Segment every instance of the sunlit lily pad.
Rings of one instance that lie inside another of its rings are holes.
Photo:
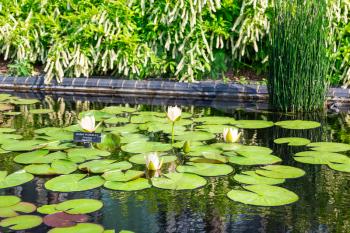
[[[119,148],[121,139],[120,138],[120,137],[116,135],[111,133],[106,133],[108,134],[102,134],[101,141],[101,143],[97,143],[96,146],[97,148],[101,150],[110,152],[114,152]]]
[[[0,133],[12,133],[16,131],[16,129],[12,128],[0,128]]]
[[[346,172],[350,173],[350,163],[329,163],[328,165],[331,169],[342,172]]]
[[[191,149],[192,147],[196,147],[199,146],[204,145],[203,142],[197,141],[190,141],[190,145]],[[186,141],[177,141],[179,142],[175,142],[173,145],[174,148],[183,148],[183,146],[185,142]]]
[[[153,116],[161,118],[165,118],[166,117],[166,113],[164,112],[148,111],[138,111],[140,112],[135,112],[132,114],[139,116],[144,116],[146,117]]]
[[[350,151],[350,144],[341,143],[329,142],[315,142],[307,145],[308,147],[312,147],[310,148],[315,151],[330,152],[341,152]]]
[[[134,191],[146,189],[151,187],[152,186],[149,181],[148,179],[142,178],[138,178],[133,180],[125,182],[107,181],[105,182],[104,187],[108,188],[109,189],[121,191]]]
[[[35,149],[39,149],[45,146],[45,142],[40,140],[12,140],[14,141],[8,142],[2,145],[2,149],[9,151],[30,151]]]
[[[104,228],[100,225],[92,223],[78,223],[77,225],[70,227],[54,228],[48,231],[48,233],[102,233],[104,232]]]
[[[212,145],[202,145],[200,146],[191,146],[190,151],[188,154],[190,156],[203,156],[205,154],[215,154],[219,155],[223,152],[221,150],[211,146]]]
[[[280,206],[290,204],[297,201],[299,198],[295,193],[284,188],[278,187],[277,186],[258,184],[260,185],[254,185],[244,186],[244,190],[231,190],[227,195],[231,200],[251,205],[264,206]]]
[[[238,155],[233,155],[229,156],[229,162],[232,163],[240,165],[259,165],[272,164],[277,163],[282,161],[279,157],[269,154],[257,154],[255,155],[244,155],[246,156]],[[228,155],[226,152],[225,155]]]
[[[190,160],[191,162],[202,163],[220,163],[227,163],[229,161],[228,157],[219,154],[211,153],[202,153],[202,155],[198,157],[191,157]]]
[[[17,99],[15,100],[11,100],[11,103],[17,105],[29,105],[34,104],[39,102],[39,100],[35,99]]]
[[[100,176],[96,176],[86,177],[88,175],[84,174],[70,174],[68,175],[62,175],[54,178],[50,180],[45,183],[45,187],[49,190],[59,192],[70,192],[83,191],[92,189],[97,188],[103,185],[105,181]]]
[[[111,133],[119,135],[120,134],[134,133],[139,131],[138,125],[136,124],[127,124],[127,125],[116,127],[114,127],[106,128],[105,131],[110,131]]]
[[[32,180],[34,177],[33,175],[28,173],[23,170],[21,170],[8,175],[8,171],[0,171],[0,189],[1,189],[18,186],[28,182]]]
[[[0,133],[0,144],[10,144],[18,142],[17,139],[22,139],[23,137],[22,135],[6,133]]]
[[[205,185],[206,185],[207,181],[202,177],[195,174],[181,173],[167,173],[169,174],[165,174],[161,177],[156,178],[152,178],[152,183],[155,187],[163,189],[180,190],[187,190],[199,188]]]
[[[138,154],[129,158],[129,161],[133,163],[142,165],[146,164],[145,159],[145,154]],[[176,156],[168,155],[163,155],[165,156],[160,156],[160,158],[163,162],[164,163],[168,163],[173,162],[177,160],[177,158]]]
[[[233,172],[233,168],[230,166],[225,164],[221,164],[201,163],[195,163],[189,162],[184,165],[178,166],[176,170],[179,172],[191,173],[196,174],[202,176],[220,176],[227,175]]]
[[[21,213],[31,213],[35,211],[36,210],[36,206],[30,203],[24,202],[20,202],[20,198],[19,198],[15,196],[0,196],[0,217],[2,218],[13,217],[18,215]]]
[[[123,144],[135,142],[137,141],[138,142],[145,141],[149,141],[149,137],[143,134],[138,134],[133,133],[129,134],[125,134],[125,135],[121,137],[121,143]]]
[[[86,162],[79,165],[79,169],[82,170],[87,171],[90,173],[102,173],[113,170],[126,170],[131,168],[132,166],[132,164],[126,161],[117,162],[116,160],[91,160],[93,161]]]
[[[0,208],[12,206],[20,202],[22,200],[19,197],[15,196],[0,196]]]
[[[103,207],[103,203],[101,201],[92,199],[75,199],[71,200],[65,201],[64,202],[57,204],[46,205],[42,206],[37,209],[38,212],[44,214],[51,214],[59,212],[64,212],[70,214],[85,214],[94,212],[102,208]]]
[[[344,155],[337,153],[330,152],[316,151],[303,151],[305,152],[300,152],[295,154],[294,159],[299,162],[303,163],[314,164],[320,164],[339,163],[350,163],[350,158]]]
[[[77,165],[73,162],[68,160],[55,160],[50,164],[33,164],[27,166],[23,169],[29,173],[37,175],[54,175],[65,174],[69,174],[73,172],[77,169]]]
[[[140,141],[142,142],[133,142],[125,145],[120,148],[125,152],[132,153],[141,153],[156,152],[160,152],[169,151],[173,147],[169,144],[158,142]]]
[[[54,112],[52,109],[33,109],[29,111],[31,112],[29,113],[34,114],[46,114]]]
[[[288,146],[304,146],[310,143],[310,140],[306,139],[307,138],[291,137],[287,137],[285,138],[279,138],[274,140],[274,143],[279,144],[288,144]]]
[[[107,151],[100,150],[91,148],[73,148],[75,149],[70,149],[67,151],[68,153],[67,155],[69,159],[73,161],[78,163],[83,162],[89,160],[99,159],[101,157],[106,157],[110,155],[111,153]]]
[[[148,123],[141,124],[139,127],[140,130],[142,130],[155,133],[156,132],[162,132],[170,134],[172,131],[172,125],[167,123],[151,122],[146,122]],[[177,135],[182,134],[186,129],[185,127],[180,125],[176,124],[174,128],[174,133]]]
[[[111,118],[115,116],[114,114],[110,114],[106,112],[98,110],[92,110],[88,111],[82,112],[79,114],[79,118],[81,118],[86,115],[92,115],[94,116],[96,121],[99,121]]]
[[[48,150],[44,150],[40,149],[42,150],[37,150],[30,152],[23,153],[18,155],[14,158],[14,160],[16,163],[27,164],[44,164],[51,163],[55,160],[62,159],[66,159],[66,153],[62,152],[58,152],[50,153],[50,155]]]
[[[213,125],[226,125],[224,124],[232,125],[237,123],[237,122],[234,118],[230,117],[211,116],[210,116],[206,117],[202,117],[196,118],[195,117],[194,122],[199,122],[204,124]]]
[[[139,178],[145,174],[143,171],[131,170],[124,171],[116,170],[112,170],[114,171],[109,171],[104,173],[102,176],[105,180],[110,181],[125,182]]]
[[[159,117],[152,115],[136,115],[131,117],[130,122],[134,124],[141,124],[149,122],[156,122],[163,123],[167,123],[168,121],[167,119],[163,117]]]
[[[245,171],[240,174],[236,174],[234,177],[235,180],[241,183],[254,185],[256,184],[260,184],[273,185],[280,184],[285,182],[285,179],[274,178],[262,176],[253,171]]]
[[[86,222],[89,220],[89,216],[84,214],[70,214],[63,212],[57,212],[59,213],[49,214],[51,215],[46,215],[43,219],[44,224],[51,227],[70,227],[74,226],[78,223],[81,223]]]
[[[177,141],[205,141],[210,140],[215,138],[215,135],[211,133],[202,131],[188,131],[180,135],[175,135],[174,139]],[[171,138],[170,134],[168,137]]]
[[[229,125],[222,125],[218,124],[214,125],[203,124],[205,125],[200,125],[195,128],[202,131],[204,131],[216,134],[222,134],[224,129],[227,128],[233,127]]]
[[[32,215],[22,215],[14,217],[4,219],[0,221],[0,226],[2,227],[6,227],[12,230],[24,230],[34,228],[42,224],[42,218],[38,216]]]
[[[311,129],[320,127],[322,125],[318,122],[313,121],[295,120],[287,120],[285,121],[280,121],[275,123],[275,125],[282,127],[282,128],[291,129],[301,130],[306,129]]]
[[[110,118],[106,120],[105,121],[106,124],[115,124],[124,123],[128,123],[129,121],[129,119],[128,118],[120,117],[114,117]]]
[[[234,151],[239,154],[243,156],[247,156],[264,155],[268,155],[272,153],[272,150],[270,148],[258,146],[241,146],[234,150]]]
[[[137,109],[129,107],[119,106],[108,106],[110,107],[106,107],[101,110],[101,111],[111,114],[115,114],[117,115],[125,112],[128,113],[135,112]]]
[[[274,126],[274,123],[270,121],[260,120],[240,120],[236,122],[235,126],[239,128],[248,129],[257,129],[268,128]]]
[[[304,175],[305,175],[305,171],[299,168],[289,166],[281,165],[268,165],[270,166],[265,166],[255,171],[257,174],[262,175],[266,177],[277,178],[281,178],[285,179],[292,178],[298,178]]]

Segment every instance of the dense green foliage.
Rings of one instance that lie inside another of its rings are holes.
[[[327,5],[325,0],[310,0],[306,2],[303,0],[292,0],[288,1],[280,0],[276,0],[275,5],[275,11],[272,23],[271,38],[270,66],[268,84],[271,104],[277,109],[285,111],[309,111],[323,108],[327,86],[326,80],[329,69],[329,61],[327,44],[329,32],[328,31],[328,23],[326,15]]]
[[[208,76],[214,78],[221,76],[228,70],[240,68],[252,68],[258,72],[266,72],[268,63],[267,36],[270,31],[270,19],[273,11],[271,0],[181,0],[177,1],[113,0],[1,0],[0,5],[0,56],[14,64],[12,72],[22,76],[31,67],[42,64],[45,69],[47,82],[55,78],[60,82],[64,76],[73,77],[107,74],[140,79],[159,76],[174,78],[184,81],[191,81]],[[345,76],[349,62],[342,59],[348,57],[349,44],[346,37],[348,10],[349,1],[328,0],[334,38],[338,38],[335,57],[334,78],[335,82]]]

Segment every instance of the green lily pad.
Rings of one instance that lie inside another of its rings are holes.
[[[284,121],[280,121],[275,123],[275,125],[282,127],[282,128],[300,130],[317,128],[321,126],[322,125],[318,122],[313,121],[295,120],[288,120]]]
[[[32,180],[35,177],[31,174],[27,173],[23,170],[21,170],[8,175],[7,171],[0,171],[0,189],[1,189],[18,186],[28,182]]]
[[[48,150],[41,150],[43,149],[20,154],[15,157],[14,160],[16,163],[25,164],[46,164],[51,163],[56,160],[63,160],[67,158],[66,153],[62,152],[58,152],[50,153],[50,155]]]
[[[147,117],[154,116],[152,117],[166,118],[166,113],[164,112],[147,111],[146,111],[142,111],[138,112],[134,112],[133,114],[139,116],[143,116]]]
[[[207,181],[202,177],[195,174],[183,173],[169,173],[163,175],[165,176],[156,178],[152,178],[152,183],[155,187],[163,189],[180,190],[189,190],[199,188],[205,185],[206,185]]]
[[[112,170],[114,171],[109,171],[104,173],[102,176],[105,180],[109,181],[124,182],[130,181],[135,179],[139,178],[145,174],[143,171],[131,170],[124,171],[116,170]]]
[[[93,115],[96,121],[100,121],[111,118],[115,116],[114,114],[110,114],[106,112],[98,110],[91,110],[89,111],[81,112],[79,115],[80,120],[83,116],[88,115]]]
[[[190,160],[191,162],[202,163],[216,163],[214,164],[220,163],[227,163],[229,161],[228,158],[228,157],[218,154],[212,153],[202,153],[202,156],[198,157],[191,157]]]
[[[110,152],[114,152],[119,148],[121,139],[120,138],[120,137],[116,135],[111,133],[106,133],[108,134],[102,134],[101,141],[101,143],[97,143],[96,146],[97,148],[101,150]]]
[[[106,124],[115,124],[124,123],[128,123],[129,121],[129,119],[128,118],[120,117],[114,117],[110,118],[106,120],[105,121]]]
[[[257,174],[262,175],[266,177],[275,178],[281,178],[285,179],[292,178],[298,178],[305,175],[305,171],[299,168],[289,166],[281,165],[268,165],[270,166],[265,166],[260,169],[255,171]]]
[[[195,117],[194,122],[199,122],[204,124],[213,125],[226,125],[224,124],[232,125],[237,123],[237,122],[234,118],[230,117],[211,116],[210,116],[208,117],[202,117],[196,118]]]
[[[216,134],[222,134],[224,129],[227,128],[232,128],[232,126],[228,125],[222,125],[218,124],[216,125],[212,125],[204,124],[206,125],[202,125],[196,126],[196,129],[203,131],[204,131]]]
[[[111,153],[107,151],[100,150],[91,148],[73,148],[75,149],[70,149],[66,152],[68,153],[67,155],[69,159],[77,163],[86,162],[84,161],[91,160],[100,159],[100,157],[106,157],[110,155]]]
[[[149,181],[148,179],[142,178],[138,178],[133,180],[125,182],[107,181],[105,182],[104,187],[109,189],[121,191],[136,191],[146,189],[151,187],[152,186]]]
[[[303,163],[312,164],[320,164],[339,163],[350,163],[350,158],[344,155],[337,153],[330,152],[314,151],[303,151],[305,152],[300,152],[295,154],[294,159],[299,162]]]
[[[202,131],[187,131],[180,135],[175,135],[174,139],[177,141],[205,141],[210,140],[215,138],[215,135],[211,133]],[[170,134],[168,137],[171,138]]]
[[[149,137],[143,134],[136,134],[133,133],[129,134],[125,134],[125,135],[121,137],[121,143],[124,144],[135,142],[148,141],[149,141]]]
[[[86,177],[88,175],[84,174],[70,174],[68,175],[62,175],[54,178],[46,182],[45,185],[46,189],[53,191],[60,192],[71,192],[84,191],[92,189],[97,188],[103,185],[105,181],[100,176],[96,176]]]
[[[138,125],[136,124],[127,124],[127,125],[116,127],[114,127],[106,128],[105,131],[109,131],[114,134],[118,135],[120,134],[124,134],[135,133],[139,131]]]
[[[248,129],[257,129],[268,128],[274,126],[274,123],[272,121],[258,120],[240,120],[236,122],[235,126],[239,128]]]
[[[52,175],[69,174],[77,170],[77,166],[74,162],[67,160],[54,160],[51,165],[49,164],[34,164],[26,166],[24,169],[26,172],[37,175]]]
[[[54,112],[52,109],[33,109],[29,111],[31,114],[46,114]]]
[[[172,146],[169,144],[158,142],[140,141],[142,142],[133,142],[125,145],[120,148],[125,152],[132,153],[140,153],[157,152],[161,152],[168,151],[172,149]]]
[[[246,166],[259,165],[272,164],[277,163],[282,161],[279,157],[269,154],[257,154],[255,155],[250,155],[246,156],[238,155],[233,155],[229,156],[229,162],[232,163],[240,165],[248,165]],[[228,155],[226,152],[225,155]]]
[[[341,164],[337,163],[329,163],[328,165],[331,169],[342,172],[348,172],[349,174],[350,170],[350,163],[342,163],[344,164],[340,163]]]
[[[104,232],[104,228],[100,225],[91,223],[78,223],[77,225],[70,227],[54,228],[47,232],[50,233],[102,233]]]
[[[327,142],[315,142],[307,145],[311,149],[315,151],[330,152],[342,152],[349,151],[350,149],[350,145],[348,144],[343,143]]]
[[[304,146],[310,143],[310,140],[306,139],[307,138],[291,137],[287,137],[285,138],[279,138],[274,140],[274,143],[279,144],[288,144],[288,146]]]
[[[3,149],[7,151],[30,151],[35,149],[39,149],[45,146],[44,141],[38,140],[25,140],[17,141],[19,140],[14,140],[10,142],[8,142],[2,145],[2,149]]]
[[[178,166],[176,170],[179,172],[186,173],[191,173],[196,174],[202,176],[220,176],[227,175],[233,172],[233,168],[230,166],[225,164],[221,164],[201,163],[195,163],[189,162],[184,165]]]
[[[75,200],[70,200],[57,204],[46,205],[42,206],[37,209],[38,212],[44,214],[52,214],[60,212],[64,212],[70,214],[86,214],[94,212],[102,208],[103,207],[103,203],[101,201],[92,199],[73,199]]]
[[[215,154],[219,155],[223,152],[221,150],[211,146],[212,145],[202,145],[200,146],[192,146],[190,152],[189,151],[188,156],[202,156],[206,154]]]
[[[10,128],[0,128],[0,133],[12,133],[16,131],[16,129]]]
[[[260,185],[255,185],[243,186],[248,191],[242,190],[231,190],[227,195],[231,200],[251,205],[264,206],[280,206],[290,204],[297,201],[299,198],[295,193],[284,188],[278,187],[277,186],[258,184]]]
[[[38,216],[32,215],[22,215],[14,217],[4,219],[0,221],[0,226],[2,227],[6,227],[12,230],[24,230],[34,228],[42,224],[42,218]]]
[[[4,115],[11,116],[17,116],[23,114],[20,112],[9,111],[11,112],[7,112],[3,113]]]
[[[39,102],[39,100],[35,99],[15,99],[17,100],[13,100],[9,101],[13,104],[18,105],[31,105]]]
[[[11,205],[14,202],[10,203],[12,202],[8,203],[8,206],[4,207],[0,207],[0,217],[3,218],[13,217],[17,216],[21,213],[31,213],[35,211],[36,210],[36,206],[30,203],[24,202],[19,202],[15,204]],[[4,196],[0,197],[1,198]]]
[[[245,171],[241,173],[243,174],[236,174],[234,177],[235,180],[241,183],[254,185],[257,184],[273,185],[280,184],[285,182],[285,179],[273,178],[262,176],[258,174],[254,171]]]
[[[272,150],[270,148],[258,146],[243,146],[243,145],[239,147],[233,151],[237,153],[240,155],[248,157],[248,156],[263,155],[268,155],[272,153]]]
[[[21,139],[24,137],[21,135],[5,133],[0,133],[0,144],[9,144],[18,142],[17,139]]]
[[[116,160],[91,160],[93,161],[86,162],[82,164],[79,165],[79,169],[82,170],[87,171],[91,173],[102,173],[113,170],[126,170],[131,168],[132,166],[132,164],[126,161],[117,162]]]
[[[199,146],[204,145],[203,142],[197,141],[190,141],[190,145],[191,149],[193,147],[195,147]],[[175,142],[173,145],[174,148],[183,148],[183,146],[186,141],[177,141],[179,142]]]
[[[129,161],[136,164],[145,165],[146,163],[145,158],[145,154],[138,154],[129,158]],[[169,163],[173,162],[177,160],[177,158],[176,156],[168,155],[164,155],[166,156],[162,156],[159,158],[163,160],[163,163]]]
[[[127,113],[131,113],[136,111],[137,109],[129,107],[119,106],[108,106],[110,107],[106,107],[101,110],[102,111],[110,114],[114,114],[117,115],[125,112]]]
[[[19,197],[15,196],[0,196],[0,208],[12,206],[19,203],[22,200]]]
[[[149,122],[157,122],[162,123],[166,123],[169,121],[166,118],[154,116],[155,115],[136,115],[131,117],[130,122],[134,124],[141,124]]]
[[[140,130],[144,130],[146,131],[155,133],[156,132],[163,132],[169,134],[173,133],[172,132],[172,125],[167,123],[153,122],[146,122],[148,123],[141,124],[139,127]],[[186,128],[183,126],[176,124],[174,128],[174,132],[176,135],[181,134],[185,131],[186,131]]]

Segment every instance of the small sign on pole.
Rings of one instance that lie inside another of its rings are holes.
[[[78,132],[74,132],[74,142],[89,143],[101,143],[101,133],[94,133]]]

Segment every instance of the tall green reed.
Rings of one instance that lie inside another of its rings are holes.
[[[322,109],[325,101],[327,88],[327,76],[329,69],[329,59],[327,45],[328,28],[327,15],[327,4],[326,0],[275,0],[274,15],[271,24],[271,45],[270,50],[268,87],[270,95],[270,102],[275,109],[283,111],[312,111]]]

